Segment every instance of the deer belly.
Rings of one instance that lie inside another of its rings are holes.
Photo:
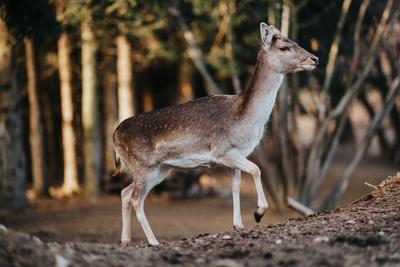
[[[205,167],[209,167],[214,161],[211,155],[207,154],[202,154],[204,155],[199,154],[201,155],[189,155],[189,156],[176,159],[169,159],[164,161],[163,163],[170,166],[180,168],[188,168]]]

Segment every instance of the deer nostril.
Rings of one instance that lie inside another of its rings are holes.
[[[314,56],[313,56],[310,58],[314,61],[315,65],[318,65],[319,61],[318,57]]]

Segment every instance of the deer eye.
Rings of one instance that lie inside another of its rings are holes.
[[[279,50],[282,51],[288,51],[291,49],[287,46],[283,47],[280,47]]]

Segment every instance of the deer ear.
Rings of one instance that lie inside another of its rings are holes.
[[[270,46],[274,32],[266,23],[262,22],[261,24],[260,22],[260,31],[262,43],[267,49]]]

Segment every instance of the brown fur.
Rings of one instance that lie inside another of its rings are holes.
[[[181,148],[175,148],[174,144],[180,140],[191,140],[190,146],[184,149],[189,150],[210,150],[214,146],[219,146],[225,142],[235,124],[240,120],[246,119],[246,112],[254,99],[265,78],[271,70],[281,72],[298,71],[299,62],[314,63],[310,58],[314,56],[303,49],[294,42],[283,36],[274,28],[277,32],[274,36],[270,49],[275,54],[282,53],[281,57],[287,57],[286,53],[278,51],[283,47],[295,50],[290,54],[284,69],[271,63],[275,61],[275,58],[271,58],[261,44],[254,73],[249,85],[239,96],[233,95],[218,95],[201,98],[182,104],[134,116],[123,121],[116,129],[113,136],[115,148],[125,165],[136,163],[143,164],[148,167],[155,166],[161,163],[163,158],[177,156],[182,153]],[[254,114],[247,114],[250,117]],[[152,160],[148,161],[151,155]]]
[[[165,149],[155,148],[158,142],[163,140],[163,146],[167,146],[174,141],[189,138],[194,141],[191,145],[195,149],[205,150],[216,144],[227,135],[231,125],[239,118],[238,111],[242,101],[241,97],[233,95],[216,95],[198,99],[179,105],[167,107],[163,109],[137,115],[127,119],[120,124],[115,131],[114,136],[114,143],[116,148],[126,148],[119,151],[120,155],[128,161],[139,161],[147,165],[150,162],[142,162],[147,160],[149,153],[157,158],[151,165],[158,165],[161,159],[165,157],[167,152],[169,157],[173,157],[175,153],[181,153],[172,147],[162,147]]]
[[[264,214],[268,206],[262,187],[260,170],[257,166],[246,158],[257,145],[262,137],[265,125],[270,115],[280,85],[285,73],[313,69],[319,60],[292,41],[281,35],[277,29],[261,22],[260,29],[262,43],[258,54],[255,72],[249,85],[240,95],[218,95],[201,98],[182,104],[134,116],[123,121],[116,129],[113,137],[116,156],[116,164],[118,172],[126,172],[132,176],[134,182],[121,192],[123,228],[121,238],[121,242],[125,243],[130,241],[130,219],[131,205],[135,208],[136,214],[150,244],[158,244],[145,216],[143,209],[144,199],[150,190],[168,176],[172,168],[189,168],[219,164],[229,167],[234,171],[232,188],[234,207],[234,226],[240,229],[243,225],[240,215],[239,186],[241,170],[253,176],[257,193],[257,209],[255,213],[257,223]]]

